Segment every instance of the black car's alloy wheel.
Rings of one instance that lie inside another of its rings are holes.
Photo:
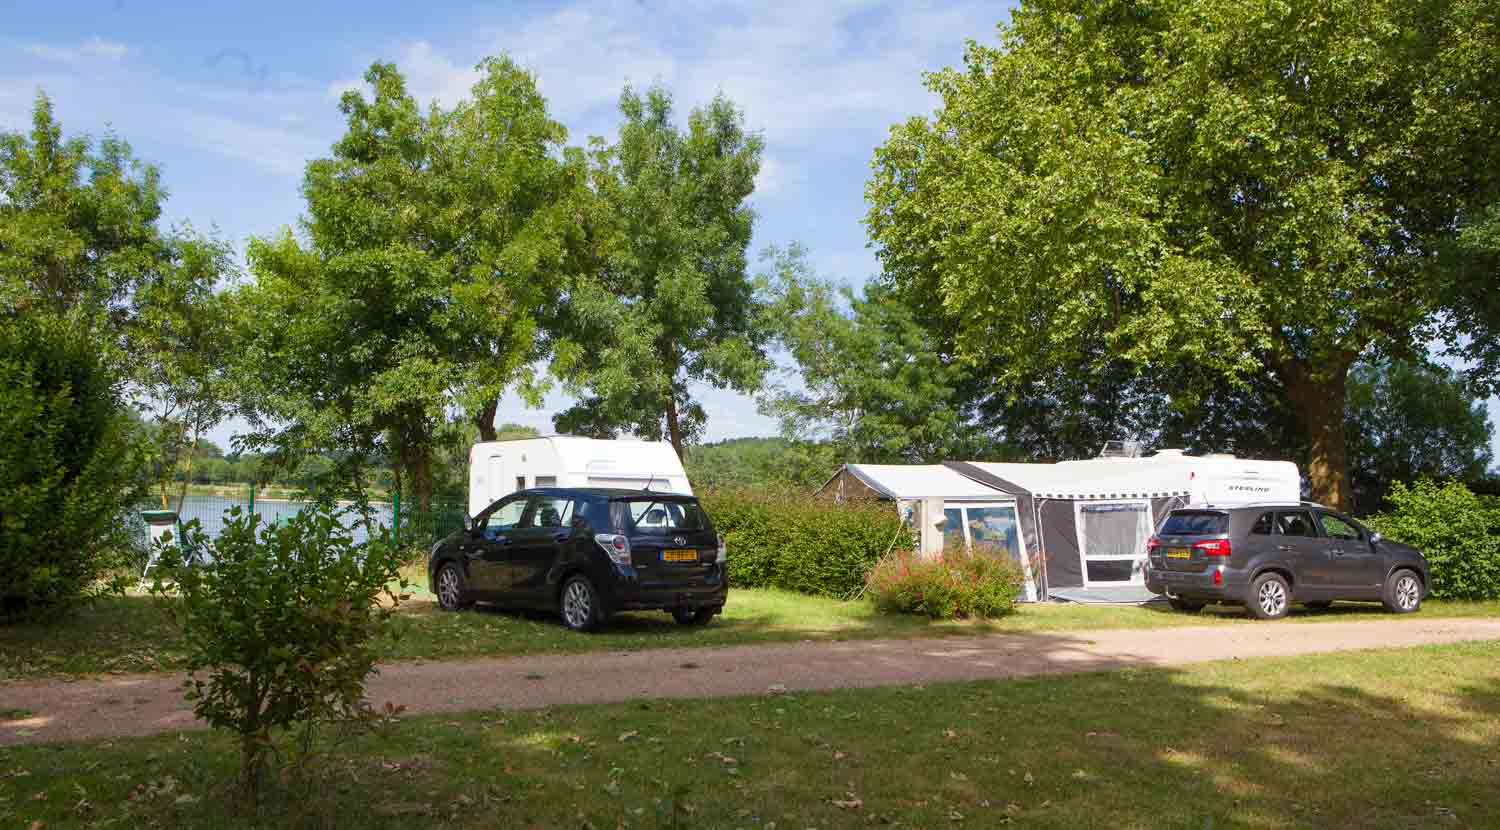
[[[441,609],[449,611],[455,611],[466,607],[469,603],[466,597],[466,581],[462,570],[455,564],[450,562],[443,565],[439,570],[435,579],[434,590],[437,595]]]
[[[576,631],[587,631],[596,628],[603,620],[597,593],[591,583],[585,576],[572,576],[564,585],[560,598],[560,616],[565,626]]]
[[[1288,612],[1291,600],[1290,588],[1284,578],[1275,573],[1267,573],[1254,580],[1247,606],[1252,615],[1261,620],[1273,620],[1285,617]]]
[[[1395,613],[1411,613],[1419,610],[1422,599],[1422,586],[1419,578],[1412,570],[1397,570],[1388,577],[1383,593],[1383,605],[1389,611]]]
[[[674,619],[678,624],[696,626],[706,625],[714,615],[714,608],[701,608],[697,609],[687,608],[674,608],[671,612]]]

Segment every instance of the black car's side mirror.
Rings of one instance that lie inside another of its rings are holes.
[[[464,524],[466,531],[469,535],[477,535],[481,528],[480,520],[470,516],[465,512],[464,519]]]

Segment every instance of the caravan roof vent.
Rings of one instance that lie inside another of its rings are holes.
[[[1156,451],[1155,456],[1160,457],[1180,457],[1185,455],[1185,450],[1178,448],[1164,448]]]
[[[1099,453],[1099,458],[1140,458],[1144,451],[1144,444],[1138,441],[1126,440],[1109,440],[1105,444]]]

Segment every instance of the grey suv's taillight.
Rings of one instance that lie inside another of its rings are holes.
[[[618,534],[595,534],[595,540],[607,554],[613,562],[622,565],[627,565],[631,564],[630,542],[626,536]]]

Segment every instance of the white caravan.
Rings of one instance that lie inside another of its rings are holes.
[[[692,490],[681,462],[670,443],[633,440],[606,440],[567,436],[546,437],[477,443],[470,449],[468,514],[477,515],[495,501],[515,491],[536,487],[600,487],[630,489],[645,489],[691,495]]]

